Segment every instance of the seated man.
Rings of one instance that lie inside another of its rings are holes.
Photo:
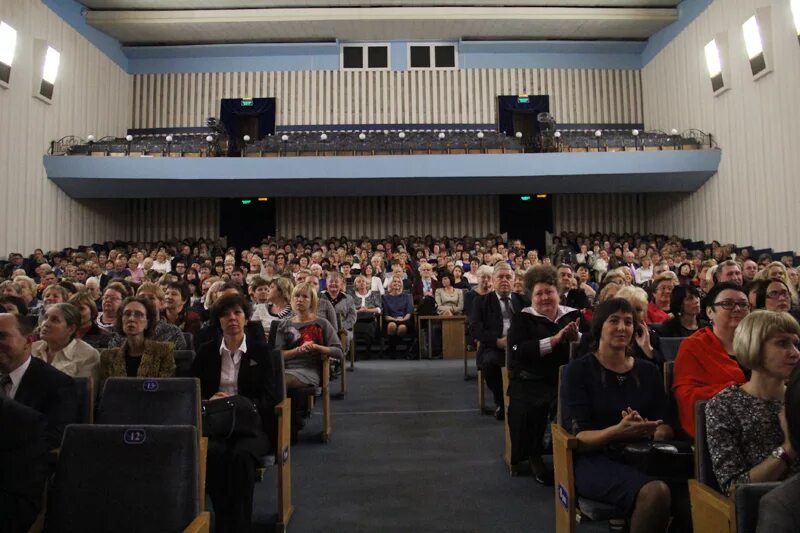
[[[0,395],[10,398],[43,414],[47,420],[47,442],[50,449],[59,448],[65,426],[76,421],[78,404],[76,387],[73,379],[49,365],[44,361],[31,356],[32,339],[35,322],[29,317],[19,317],[4,312],[0,316]]]
[[[46,433],[47,424],[43,415],[0,394],[0,427],[5,428],[0,434],[0,532],[27,532],[40,513],[45,482],[49,472]]]
[[[470,337],[477,339],[480,343],[475,363],[483,372],[487,386],[492,392],[496,406],[494,414],[499,421],[504,419],[502,380],[501,368],[505,366],[506,338],[513,314],[530,305],[530,301],[523,295],[512,293],[513,271],[508,263],[498,262],[494,268],[492,284],[494,291],[476,297],[472,307],[469,323],[469,331]]]

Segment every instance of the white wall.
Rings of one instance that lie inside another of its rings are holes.
[[[18,30],[17,47],[8,90],[0,88],[0,206],[3,222],[0,228],[0,255],[4,256],[11,251],[29,253],[35,248],[53,249],[101,241],[119,236],[125,218],[119,215],[123,203],[75,201],[71,199],[46,178],[42,160],[51,140],[74,134],[84,136],[91,133],[98,137],[123,134],[131,121],[132,82],[130,77],[38,0],[1,0],[0,19]],[[44,39],[61,52],[61,63],[52,106],[33,98],[33,39]]]
[[[554,194],[553,203],[554,233],[558,235],[563,231],[572,231],[590,233],[598,231],[602,232],[631,233],[638,232],[643,233],[648,231],[648,215],[645,194],[619,193],[617,194]]]
[[[649,230],[706,240],[716,239],[741,245],[800,251],[800,233],[796,219],[800,189],[798,170],[800,166],[797,127],[800,122],[800,48],[791,15],[789,0],[716,0],[643,69],[645,126],[664,130],[696,128],[713,133],[723,152],[719,173],[693,195],[652,195],[648,196]],[[774,71],[756,82],[752,79],[741,30],[742,24],[762,6],[771,6],[774,55]],[[730,78],[725,83],[732,89],[718,97],[713,96],[703,54],[704,45],[720,32],[727,32],[730,51]]]
[[[430,234],[434,236],[482,236],[499,233],[499,201],[497,196],[411,196],[405,197],[321,198],[278,198],[276,208],[276,230],[279,235],[290,237],[301,235],[310,238],[317,237],[346,236],[353,238],[365,235],[375,238],[397,234],[402,236]]]
[[[572,69],[470,69],[450,71],[355,72],[333,71],[236,72],[160,74],[134,75],[133,125],[138,128],[200,126],[207,117],[219,116],[219,100],[223,98],[258,97],[277,97],[276,123],[284,125],[414,123],[496,123],[496,95],[549,94],[551,112],[560,123],[642,123],[641,72],[634,70]]]

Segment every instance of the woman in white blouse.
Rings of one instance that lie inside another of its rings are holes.
[[[89,377],[96,379],[100,357],[99,352],[94,348],[82,340],[75,338],[76,331],[81,326],[81,311],[75,306],[68,303],[59,303],[51,305],[44,315],[44,320],[40,329],[41,340],[32,344],[32,355],[43,360],[57,369],[73,377]]]

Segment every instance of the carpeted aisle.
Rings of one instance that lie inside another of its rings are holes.
[[[319,405],[292,452],[292,479],[295,513],[288,528],[292,532],[548,532],[554,530],[552,488],[539,487],[530,476],[511,478],[502,460],[503,426],[491,416],[478,415],[476,381],[464,382],[461,361],[379,361],[358,362],[357,370],[349,375],[349,394],[345,400],[332,400],[332,438],[328,444],[320,444],[321,414]],[[275,515],[275,477],[273,469],[256,489],[254,516],[259,531],[271,531]],[[339,391],[338,381],[331,386],[333,394]]]

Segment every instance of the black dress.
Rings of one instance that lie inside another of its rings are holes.
[[[549,414],[554,411],[556,400],[559,368],[567,363],[569,358],[569,342],[564,341],[553,347],[550,353],[542,354],[540,341],[556,334],[570,322],[582,317],[579,310],[561,306],[561,316],[554,322],[540,315],[533,314],[532,308],[527,308],[512,317],[507,339],[509,349],[508,370],[510,379],[508,392],[509,398],[508,420],[512,450],[511,463],[515,464],[542,453],[542,440],[547,426]]]
[[[560,392],[562,423],[565,429],[575,435],[584,430],[601,430],[619,423],[621,419],[621,412],[629,407],[638,411],[641,416],[650,420],[666,420],[668,409],[661,375],[656,366],[634,357],[634,367],[623,375],[604,368],[594,354],[589,354],[571,362],[564,370]],[[622,512],[631,513],[639,489],[653,479],[635,468],[620,462],[613,449],[607,448],[603,450],[576,454],[574,464],[576,490],[580,496],[614,505]]]

